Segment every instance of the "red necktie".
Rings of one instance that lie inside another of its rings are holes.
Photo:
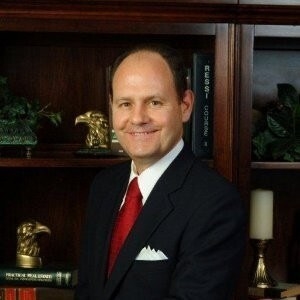
[[[115,261],[121,248],[133,225],[136,219],[139,214],[142,207],[142,197],[137,180],[136,176],[130,183],[127,192],[124,203],[118,214],[113,230],[111,242],[109,255],[108,270],[108,275],[109,275],[113,267]]]

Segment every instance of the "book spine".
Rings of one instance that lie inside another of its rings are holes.
[[[0,300],[18,300],[17,297],[17,288],[4,287],[0,287]]]
[[[56,270],[30,269],[20,269],[16,270],[12,269],[0,269],[0,285],[5,286],[17,286],[15,285],[24,286],[35,286],[54,287],[58,287],[71,288],[76,284],[77,278],[75,271],[71,271],[63,270],[64,271]]]
[[[18,300],[37,300],[36,295],[36,293],[35,288],[25,288],[22,287],[18,288]]]
[[[0,300],[74,300],[74,293],[75,289],[70,289],[47,287],[0,287]]]
[[[203,158],[212,158],[213,152],[213,79],[214,59],[212,54],[193,53],[193,73],[192,86],[195,96],[194,110],[192,116],[192,149],[196,156]]]
[[[72,300],[74,299],[75,289],[71,289],[55,288],[37,287],[36,290],[36,300]]]

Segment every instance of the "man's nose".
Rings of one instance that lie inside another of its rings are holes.
[[[148,121],[149,117],[147,107],[144,105],[138,104],[140,105],[135,105],[132,110],[131,115],[131,122],[134,124],[140,124],[145,123]]]

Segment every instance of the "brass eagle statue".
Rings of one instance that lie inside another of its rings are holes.
[[[109,149],[109,125],[108,120],[102,112],[98,111],[89,111],[85,113],[76,117],[75,121],[75,125],[79,123],[85,123],[88,127],[88,133],[86,137],[86,146],[91,149],[98,149],[102,148]]]
[[[39,256],[40,248],[38,242],[39,235],[42,233],[46,233],[51,234],[50,229],[46,226],[34,220],[28,220],[23,222],[18,226],[17,231],[17,242],[16,265],[20,267],[29,268],[34,267],[38,267],[42,266],[42,261]]]

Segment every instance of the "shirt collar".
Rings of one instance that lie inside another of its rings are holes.
[[[182,138],[164,157],[163,157],[155,163],[146,169],[139,175],[137,175],[135,166],[132,160],[131,167],[131,171],[129,183],[134,177],[138,176],[138,182],[141,193],[143,197],[143,204],[144,204],[152,190],[154,186],[158,180],[164,172],[181,151],[184,145]]]

